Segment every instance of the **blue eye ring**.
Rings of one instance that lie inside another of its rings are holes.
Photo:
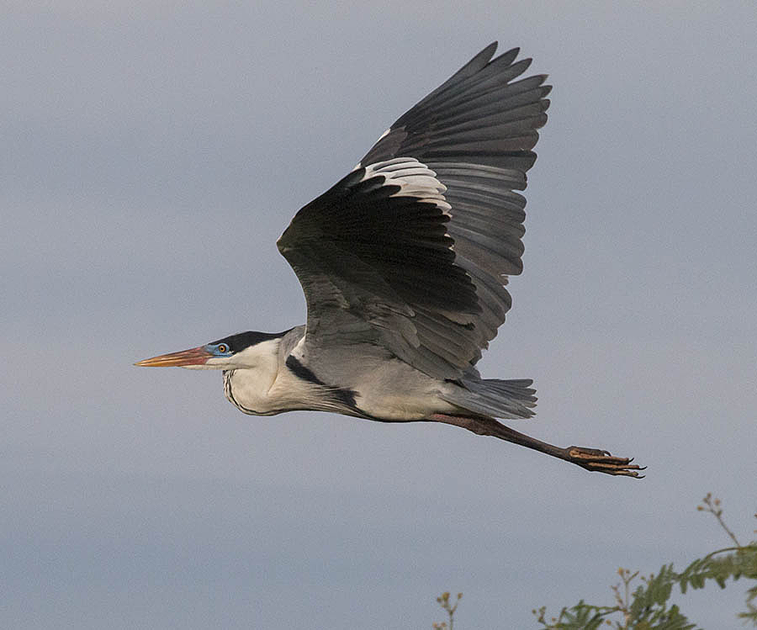
[[[221,343],[216,347],[216,351],[221,354],[225,354],[229,352],[229,348],[227,344],[223,343]]]

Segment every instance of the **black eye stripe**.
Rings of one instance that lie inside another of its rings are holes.
[[[210,343],[210,345],[218,347],[222,344],[227,346],[226,352],[239,352],[250,346],[269,340],[283,337],[291,329],[279,333],[263,333],[255,331],[244,332],[219,339]]]

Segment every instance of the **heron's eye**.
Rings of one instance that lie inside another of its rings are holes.
[[[222,343],[218,345],[217,350],[219,353],[224,354],[228,352],[228,347],[227,345]]]

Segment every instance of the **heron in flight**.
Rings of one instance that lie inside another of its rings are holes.
[[[598,472],[639,478],[639,466],[599,449],[572,446],[562,449],[515,431],[497,420],[531,418],[536,401],[532,379],[483,379],[475,365],[505,319],[512,302],[506,287],[508,276],[521,274],[526,200],[517,191],[526,189],[526,173],[536,160],[537,129],[546,124],[549,89],[542,74],[521,79],[532,59],[517,60],[518,48],[495,57],[496,41],[478,54],[458,72],[398,119],[342,180],[300,210],[277,242],[278,249],[296,272],[307,302],[307,323],[280,333],[242,332],[193,348],[140,361],[137,365],[222,370],[226,398],[247,415],[273,415],[292,410],[326,411],[382,422],[427,421],[445,423],[518,444]]]

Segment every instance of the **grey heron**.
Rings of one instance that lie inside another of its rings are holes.
[[[560,448],[515,431],[497,420],[531,418],[536,401],[532,379],[483,379],[475,365],[505,319],[512,302],[506,287],[508,276],[521,274],[526,200],[517,191],[526,189],[526,173],[536,160],[537,129],[546,124],[550,89],[543,74],[520,79],[532,59],[516,60],[520,49],[513,49],[495,58],[496,42],[482,50],[458,72],[399,118],[342,180],[300,210],[277,242],[278,249],[294,270],[304,290],[307,306],[307,323],[280,333],[242,332],[190,349],[140,361],[136,365],[222,370],[225,396],[242,412],[253,415],[273,415],[292,410],[318,410],[385,422],[429,421],[450,424],[536,450],[600,473],[638,477],[642,468],[604,450],[582,447]]]

